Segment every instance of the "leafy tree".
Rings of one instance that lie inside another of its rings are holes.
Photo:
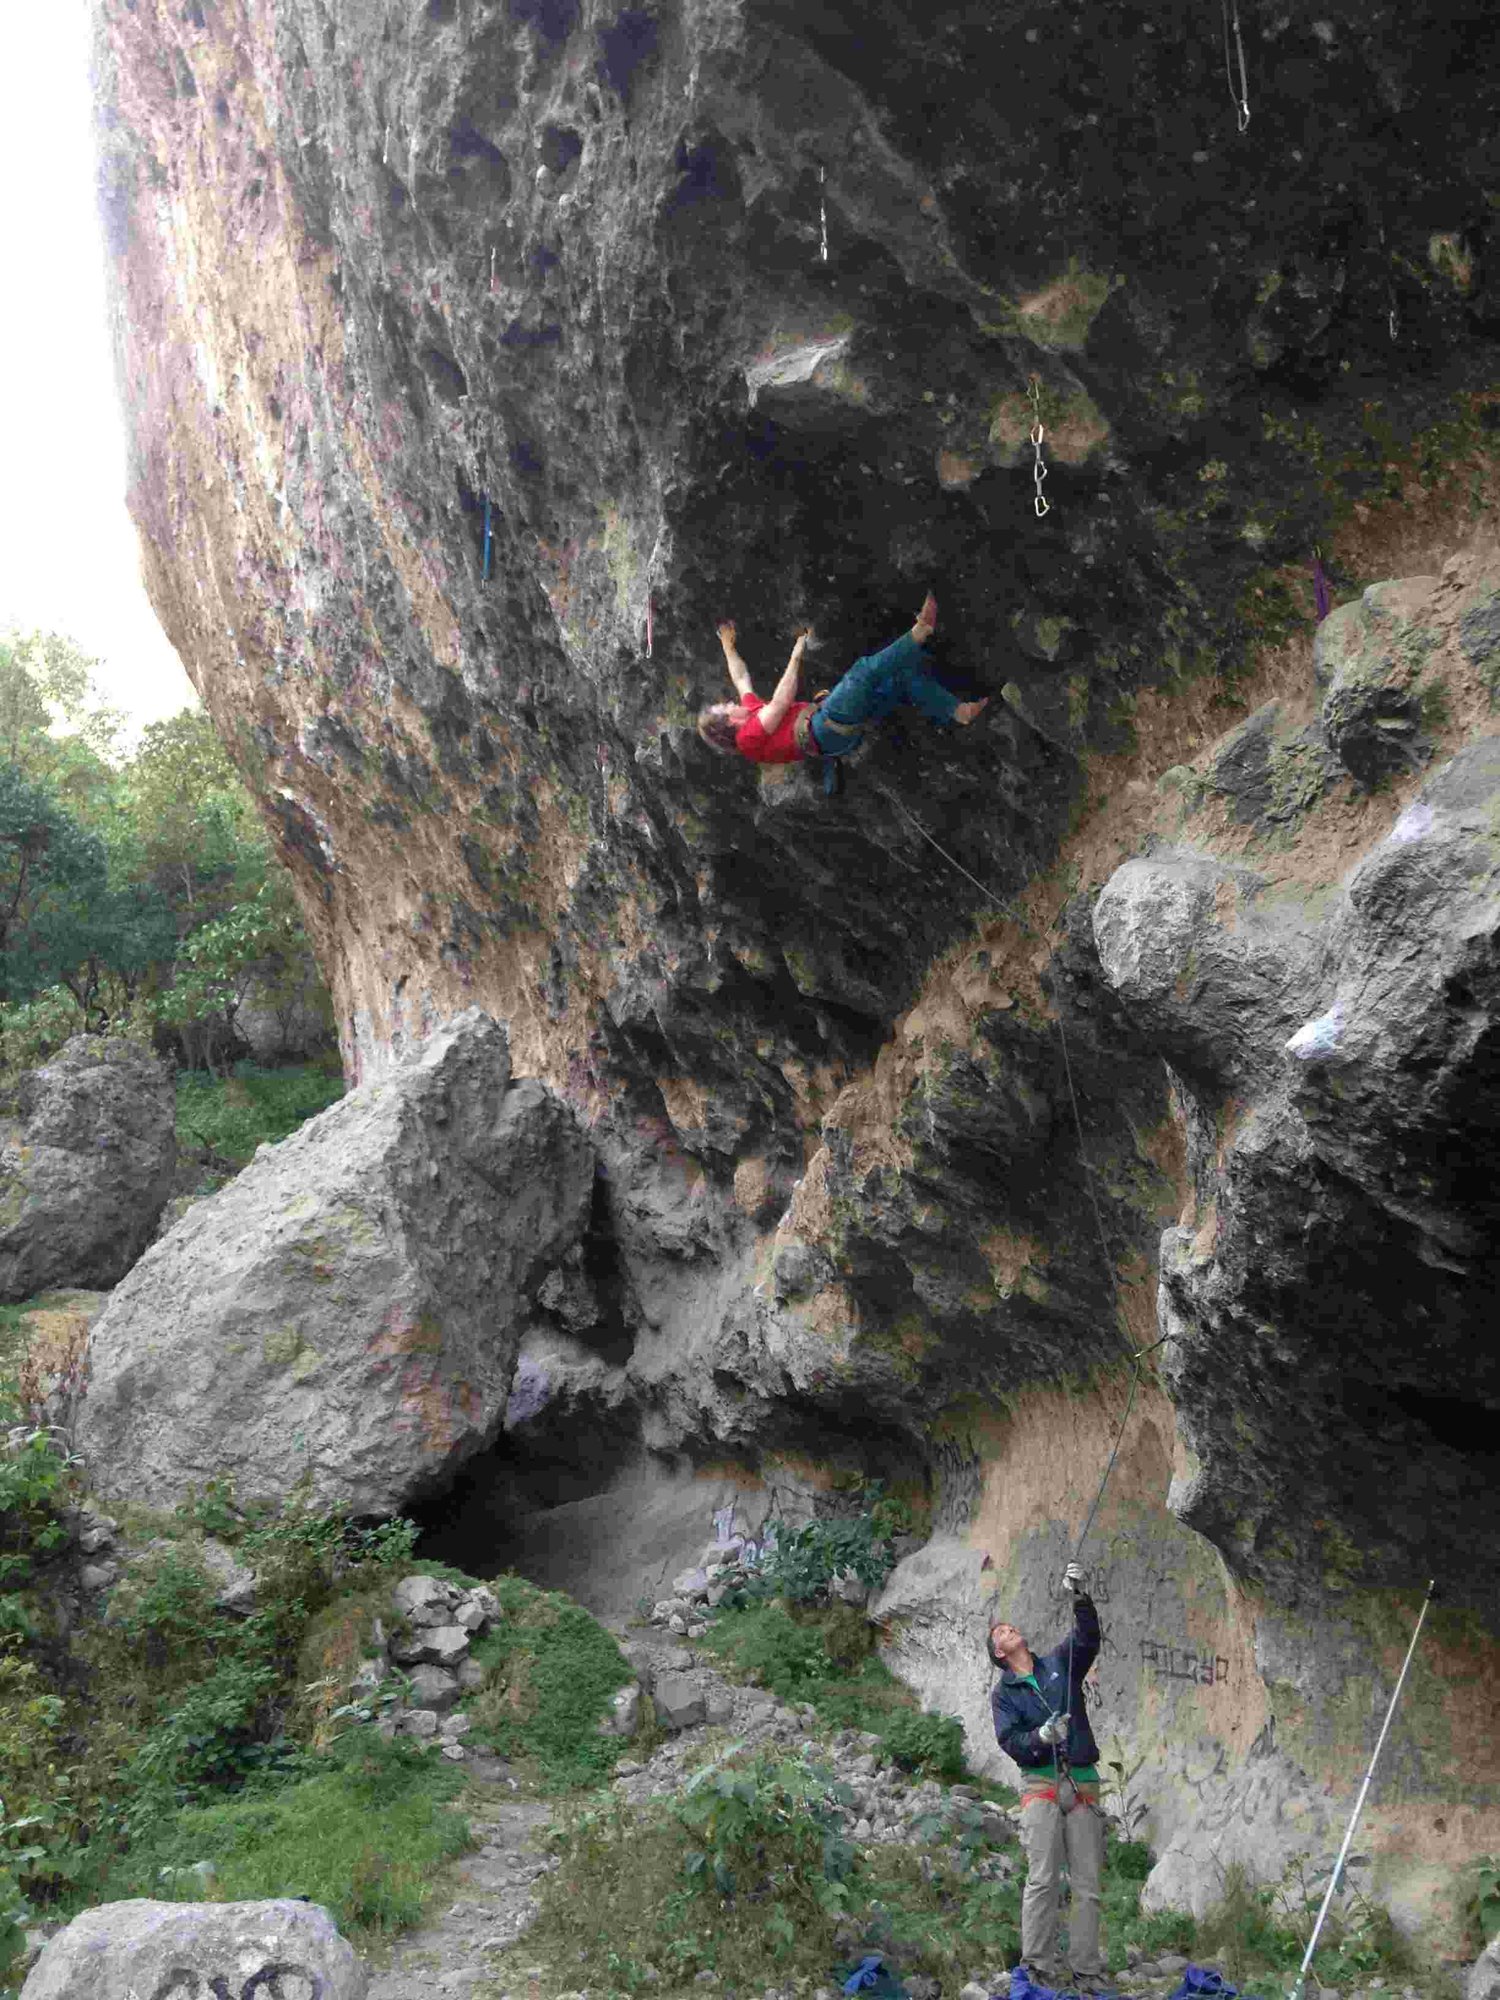
[[[101,838],[78,825],[41,786],[29,780],[15,764],[0,764],[0,1002],[25,1001],[62,979],[88,955],[90,933],[100,919],[108,894],[106,854]]]
[[[123,717],[103,701],[90,672],[95,663],[70,641],[55,634],[12,634],[0,637],[0,759],[19,767],[25,776],[53,791],[76,817],[98,826],[111,812]]]
[[[149,875],[191,923],[222,912],[257,889],[276,865],[248,794],[204,711],[187,709],[170,719],[150,725],[126,771],[126,788],[140,871]]]

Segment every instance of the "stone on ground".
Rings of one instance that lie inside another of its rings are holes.
[[[592,1183],[592,1155],[570,1112],[539,1082],[512,1082],[505,1033],[489,1018],[471,1010],[432,1038],[417,1061],[357,1090],[255,1160],[226,1190],[196,1206],[128,1275],[93,1330],[92,1371],[77,1434],[97,1492],[167,1507],[210,1478],[232,1480],[239,1499],[279,1501],[305,1479],[318,1506],[344,1502],[355,1514],[389,1515],[446,1478],[499,1430],[528,1300],[584,1226]]]
[[[171,1079],[150,1052],[125,1039],[76,1036],[52,1060],[23,1077],[19,1093],[24,1132],[0,1153],[0,1302],[14,1303],[53,1287],[110,1288],[122,1278],[145,1249],[169,1195],[175,1167],[175,1101]]]
[[[317,1905],[284,1898],[265,1901],[221,1904],[160,1902],[142,1899],[114,1902],[83,1913],[45,1945],[22,1990],[23,2000],[134,2000],[177,1992],[254,1993],[299,1979],[322,2000],[365,2000],[368,1978],[328,1911]]]
[[[1500,2000],[1500,1934],[1491,1939],[1477,1961],[1469,1968],[1465,1983],[1465,2000]]]

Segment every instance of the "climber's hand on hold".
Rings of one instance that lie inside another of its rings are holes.
[[[1066,1712],[1049,1717],[1038,1729],[1039,1740],[1050,1746],[1056,1746],[1066,1739],[1070,1717]]]
[[[1082,1566],[1075,1562],[1067,1564],[1063,1578],[1063,1588],[1073,1594],[1081,1594],[1084,1590],[1084,1574]]]
[[[977,719],[986,707],[990,698],[985,697],[973,702],[960,703],[955,712],[955,720],[962,726],[967,726]]]

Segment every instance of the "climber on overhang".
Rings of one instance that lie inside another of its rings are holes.
[[[755,694],[746,665],[737,651],[735,624],[727,620],[717,630],[738,701],[705,706],[698,718],[699,735],[713,748],[760,763],[825,762],[825,784],[834,791],[839,773],[836,761],[859,747],[865,725],[883,719],[901,705],[914,707],[939,726],[968,725],[982,713],[990,698],[962,702],[931,675],[922,650],[936,627],[937,602],[929,591],[913,628],[879,652],[859,659],[828,694],[812,702],[797,698],[801,663],[810,633],[799,633],[788,664],[768,702]]]

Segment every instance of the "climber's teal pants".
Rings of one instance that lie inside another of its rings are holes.
[[[960,700],[940,684],[928,669],[923,649],[908,631],[879,653],[859,659],[842,677],[812,720],[812,734],[825,757],[847,754],[859,746],[864,725],[882,720],[899,706],[913,706],[934,723],[945,726],[953,723]]]

